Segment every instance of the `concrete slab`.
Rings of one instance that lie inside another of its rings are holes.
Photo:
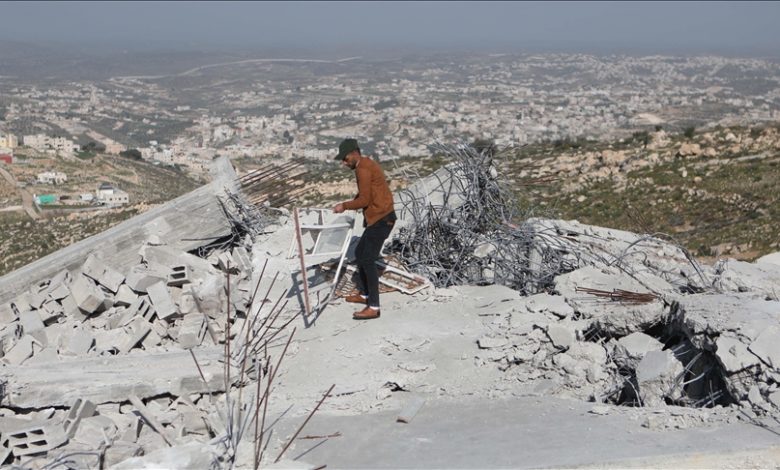
[[[714,426],[701,429],[680,429],[664,432],[643,428],[633,413],[616,412],[603,415],[590,413],[593,404],[578,401],[539,397],[516,397],[508,400],[464,400],[450,403],[430,400],[409,424],[396,424],[397,411],[393,410],[355,416],[341,416],[318,412],[307,425],[304,432],[311,435],[326,435],[338,430],[342,437],[307,441],[297,440],[284,456],[290,459],[327,465],[336,468],[456,468],[460,469],[513,468],[570,468],[592,465],[602,468],[609,463],[621,468],[621,462],[642,459],[652,462],[662,458],[682,460],[685,456],[742,451],[752,451],[778,445],[777,436],[760,427],[744,423]],[[284,417],[273,430],[280,436],[290,436],[300,424],[300,418]],[[266,452],[273,460],[286,440],[282,437]],[[642,468],[655,468],[651,463]]]
[[[2,369],[2,377],[9,382],[0,405],[27,408],[43,408],[53,406],[69,407],[76,399],[88,400],[96,404],[124,402],[132,392],[142,398],[157,396],[170,393],[177,396],[192,393],[224,391],[223,368],[220,359],[224,354],[223,348],[215,347],[193,351],[208,382],[204,383],[189,352],[177,352],[120,356],[106,356],[65,360],[52,364],[9,366]]]
[[[44,328],[44,324],[40,316],[37,311],[22,311],[19,315],[19,321],[22,327],[24,333],[31,333],[35,331],[40,330]]]

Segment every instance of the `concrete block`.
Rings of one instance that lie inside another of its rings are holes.
[[[3,361],[11,365],[21,365],[34,354],[34,341],[33,337],[29,335],[25,335],[18,340],[5,354],[3,358]]]
[[[242,274],[246,275],[250,275],[252,271],[252,267],[251,258],[249,254],[245,248],[240,246],[236,246],[232,251],[232,257],[237,267]]]
[[[63,429],[60,425],[35,425],[30,427],[6,433],[8,441],[8,446],[16,457],[28,456],[42,454],[46,453],[62,445],[67,441],[67,437]]]
[[[24,333],[31,333],[35,331],[43,329],[44,327],[43,321],[37,311],[21,311],[19,317],[19,321],[22,327]]]
[[[50,345],[52,346],[45,347],[40,351],[36,352],[33,357],[24,362],[25,366],[32,366],[44,364],[52,364],[60,361],[60,357],[58,353],[56,345]]]
[[[135,317],[133,320],[125,329],[128,334],[127,338],[120,348],[120,353],[125,354],[135,347],[148,335],[151,330],[151,326],[146,320],[141,317]]]
[[[232,258],[229,252],[225,251],[218,254],[217,259],[217,265],[219,269],[225,272],[238,272],[238,267],[236,263]]]
[[[192,285],[185,285],[182,289],[181,295],[178,304],[180,313],[185,316],[192,313],[199,313],[198,305],[196,295]]]
[[[152,328],[145,336],[142,340],[141,344],[145,350],[150,350],[155,347],[161,345],[162,341],[162,336]]]
[[[179,346],[185,349],[191,349],[200,346],[206,334],[206,328],[204,315],[199,314],[185,316],[181,322],[177,339]]]
[[[164,282],[158,282],[148,287],[149,297],[158,317],[162,319],[168,319],[178,314],[176,307]]]
[[[65,315],[70,318],[74,318],[79,320],[83,320],[84,316],[79,309],[77,304],[75,300],[72,295],[70,295],[60,300],[60,303],[63,309]]]
[[[0,324],[7,324],[17,320],[18,316],[17,312],[12,308],[10,303],[0,304]]]
[[[64,314],[64,310],[61,304],[53,299],[49,299],[44,303],[39,311],[38,311],[44,324],[48,325],[54,322],[61,316]]]
[[[75,401],[70,410],[63,423],[64,431],[69,438],[72,438],[76,432],[82,419],[88,418],[94,416],[96,409],[96,405],[88,400],[83,400],[79,398]]]
[[[54,300],[60,300],[70,295],[70,289],[64,284],[59,284],[48,292],[48,296]]]
[[[171,271],[168,276],[168,280],[167,282],[168,286],[176,286],[180,287],[186,284],[191,283],[190,272],[189,268],[185,265],[171,267]]]
[[[164,267],[160,266],[160,271],[141,266],[136,266],[131,270],[126,279],[126,285],[136,292],[141,293],[146,293],[149,286],[158,282],[167,280],[167,275]]]
[[[72,294],[78,308],[90,315],[97,312],[104,307],[105,296],[101,290],[97,288],[91,280],[84,276],[77,276],[71,287]]]
[[[212,318],[216,318],[224,313],[226,308],[226,292],[224,288],[224,276],[220,275],[209,275],[201,279],[194,290],[197,294],[197,304],[200,311]]]
[[[30,305],[36,309],[40,309],[44,302],[48,300],[48,296],[46,292],[34,292],[30,294]]]
[[[136,317],[141,317],[150,322],[152,321],[155,315],[155,311],[148,297],[143,295],[136,298],[130,306],[125,309],[119,311],[120,315],[119,319],[113,319],[106,325],[110,328],[124,327],[125,326]]]
[[[11,302],[17,311],[29,310],[34,308],[31,301],[29,292],[25,292],[18,296]]]
[[[73,329],[66,339],[64,351],[60,352],[70,355],[77,356],[85,356],[91,349],[95,342],[95,339],[91,332],[83,329]]]
[[[132,304],[138,297],[128,285],[122,284],[119,288],[116,294],[114,301],[114,306],[128,306]]]
[[[120,285],[125,281],[125,276],[103,262],[94,255],[90,255],[87,259],[82,267],[83,274],[91,278],[96,282],[105,287],[116,295]]]
[[[98,354],[106,352],[112,352],[114,353],[119,352],[123,345],[129,341],[129,334],[122,329],[117,328],[104,331],[95,331],[94,335],[95,337],[95,349]]]

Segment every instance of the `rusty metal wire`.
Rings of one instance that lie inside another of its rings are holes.
[[[593,288],[580,287],[576,287],[576,292],[583,292],[595,296],[607,298],[613,301],[615,301],[632,304],[640,304],[649,303],[659,298],[658,294],[650,293],[641,293],[618,289],[614,289],[611,291],[602,290]]]

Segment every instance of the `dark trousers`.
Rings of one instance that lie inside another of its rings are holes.
[[[379,307],[379,289],[378,272],[376,262],[379,257],[382,246],[392,230],[396,219],[394,212],[386,216],[370,226],[366,227],[356,247],[355,251],[356,261],[362,285],[362,293],[368,296],[368,305],[372,307]]]

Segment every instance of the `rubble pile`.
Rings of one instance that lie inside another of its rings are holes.
[[[284,354],[277,351],[293,338],[285,329],[300,312],[282,301],[289,291],[278,278],[266,272],[267,263],[253,257],[251,244],[238,244],[223,250],[213,250],[207,259],[172,249],[153,237],[139,250],[140,262],[123,272],[91,254],[79,269],[63,271],[0,306],[2,348],[0,428],[0,463],[30,468],[59,464],[69,468],[109,467],[134,468],[148,464],[163,465],[166,458],[188,468],[208,468],[237,461],[252,462],[256,448],[246,431],[266,398],[258,384],[269,387]]]
[[[519,226],[502,217],[511,213],[495,181],[498,176],[487,155],[460,149],[450,152],[456,162],[406,191],[401,200],[405,223],[391,246],[414,272],[429,274],[438,286],[477,284],[504,284],[528,296],[500,307],[508,312],[489,323],[489,333],[477,340],[478,361],[493,362],[515,381],[545,393],[567,395],[590,401],[636,406],[679,405],[689,407],[740,406],[754,415],[780,416],[778,353],[773,346],[780,314],[780,269],[771,256],[755,264],[725,259],[712,266],[700,265],[686,250],[661,234],[646,235],[585,225],[575,222],[531,217]],[[501,271],[507,265],[512,272]]]

